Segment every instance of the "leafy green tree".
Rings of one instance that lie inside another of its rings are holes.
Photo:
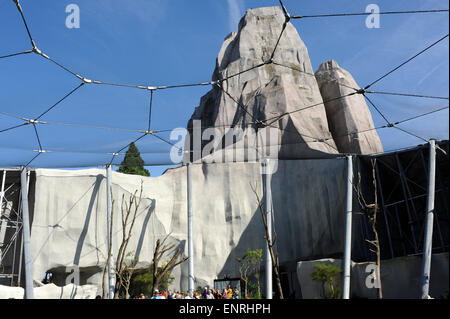
[[[260,265],[262,258],[262,249],[250,250],[249,248],[246,253],[243,257],[235,259],[238,261],[241,278],[244,283],[244,298],[246,298],[248,294],[248,290],[249,274],[253,271],[255,271],[255,276],[257,280],[257,296],[260,296],[260,284],[259,279]]]
[[[340,299],[342,294],[342,290],[338,286],[338,276],[341,272],[341,268],[337,265],[331,264],[316,264],[312,273],[312,278],[314,281],[318,281],[322,282],[322,285],[324,294],[321,298],[330,299]]]
[[[140,153],[135,144],[132,142],[129,147],[118,171],[125,174],[139,175],[146,176],[151,176],[148,170],[144,168],[144,162],[140,155]]]

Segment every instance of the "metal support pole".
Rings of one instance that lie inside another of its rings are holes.
[[[188,288],[190,297],[193,297],[194,287],[194,255],[193,238],[192,233],[193,235],[193,223],[192,216],[193,218],[192,201],[192,190],[191,167],[191,163],[187,163],[187,195],[188,229]]]
[[[110,164],[106,168],[106,174],[107,210],[107,241],[108,249],[110,249],[111,254],[109,259],[108,270],[108,298],[113,300],[115,291],[115,277],[113,269],[114,269],[114,254],[113,235],[110,239],[110,234],[112,234],[111,223],[112,204],[111,191],[112,168]]]
[[[436,167],[435,160],[435,140],[431,139],[429,142],[429,161],[428,188],[427,209],[425,223],[424,245],[423,252],[422,268],[421,291],[421,298],[424,299],[428,298],[429,294],[430,274],[431,264],[432,246],[433,228],[434,206],[435,184],[435,171]]]
[[[21,199],[22,209],[23,231],[24,253],[25,275],[25,299],[34,299],[34,291],[32,267],[32,259],[30,243],[30,224],[29,215],[28,198],[27,175],[27,168],[22,166],[21,171]]]
[[[448,212],[448,205],[447,203],[448,199],[444,192],[445,189],[443,184],[442,181],[440,174],[438,174],[437,177],[438,182],[440,186],[440,189],[436,192],[440,192],[441,198],[443,203],[445,207],[445,212]],[[440,241],[442,252],[445,252],[445,242],[442,235],[438,214],[436,214],[436,223]],[[424,157],[422,149],[418,152],[420,152],[421,158],[424,168],[425,173],[428,180],[429,176],[428,171],[426,166]]]
[[[20,248],[19,261],[18,265],[19,269],[18,268],[17,284],[20,288],[21,284],[22,264],[22,261],[24,245],[23,239],[22,237]],[[23,227],[23,222],[21,226],[19,226],[19,218],[17,218],[16,229],[17,234],[19,234],[19,233]],[[27,190],[29,190],[30,177],[30,173],[28,170],[27,179]],[[13,260],[13,270],[15,269],[14,264],[15,258],[15,256]],[[17,239],[15,243],[14,251],[15,252],[16,251],[16,247]],[[20,209],[19,208],[19,217],[21,213]],[[14,256],[16,255],[16,253],[14,253]]]
[[[265,159],[265,197],[266,218],[268,233],[268,237],[266,243],[266,258],[265,262],[266,274],[266,299],[273,299],[272,276],[273,267],[268,242],[272,242],[272,203],[271,182],[270,163],[270,159]]]
[[[351,253],[352,231],[352,210],[353,194],[352,190],[353,178],[353,161],[352,156],[347,156],[347,176],[346,199],[346,224],[345,237],[344,260],[344,265],[343,294],[343,299],[349,299],[350,295],[350,287],[351,265]]]

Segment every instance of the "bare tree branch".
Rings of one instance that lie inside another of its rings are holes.
[[[168,233],[162,240],[162,242],[159,238],[156,242],[155,249],[153,255],[152,273],[153,275],[152,291],[158,289],[161,279],[166,275],[171,273],[174,268],[188,259],[187,257],[179,258],[181,255],[181,248],[178,248],[170,257],[167,263],[165,263],[161,268],[159,265],[161,261],[165,254],[172,250],[175,246],[175,244],[165,244],[171,233]]]
[[[118,298],[121,288],[125,289],[126,294],[125,298],[128,298],[128,290],[130,285],[133,272],[132,270],[137,262],[137,258],[135,258],[128,264],[125,263],[125,258],[131,255],[127,252],[127,247],[131,238],[138,211],[142,200],[143,186],[143,181],[141,181],[139,197],[137,197],[138,189],[132,193],[127,202],[125,199],[125,194],[122,195],[121,210],[122,234],[122,240],[117,255],[115,263],[116,273],[117,279],[115,289],[115,298]],[[129,223],[131,225],[127,227]],[[131,222],[129,221],[131,217]]]
[[[266,213],[264,209],[260,198],[256,190],[257,184],[254,188],[250,182],[250,187],[255,195],[257,202],[262,218],[265,231],[265,237],[269,250],[272,262],[273,270],[276,282],[277,289],[280,297],[280,299],[284,299],[281,283],[280,275],[279,273],[278,258],[275,254],[273,248],[274,241],[270,240],[271,236],[270,236],[267,224]]]
[[[377,281],[378,281],[377,298],[382,299],[381,272],[381,256],[379,238],[378,232],[376,228],[377,218],[377,214],[379,209],[378,204],[377,184],[376,175],[376,159],[371,159],[372,170],[372,179],[374,190],[374,203],[368,204],[364,198],[361,189],[361,175],[362,174],[358,173],[358,183],[355,189],[357,194],[358,201],[362,210],[365,212],[371,225],[372,231],[374,235],[375,239],[371,240],[365,239],[366,242],[372,245],[375,249],[368,249],[376,255],[377,261],[376,263],[377,267]]]

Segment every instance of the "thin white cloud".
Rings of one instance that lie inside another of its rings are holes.
[[[240,20],[244,6],[244,4],[243,0],[227,0],[229,15],[229,27],[230,31],[236,31],[237,29],[238,24]]]
[[[438,70],[446,63],[448,63],[449,62],[444,60],[433,68],[420,79],[417,83],[417,87],[420,87],[425,80],[426,80]]]

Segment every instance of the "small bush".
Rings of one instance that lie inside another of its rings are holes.
[[[312,274],[312,280],[322,282],[323,292],[321,298],[328,299],[340,299],[342,296],[342,289],[338,285],[338,277],[341,272],[341,268],[334,264],[317,264],[313,267],[315,268]]]

